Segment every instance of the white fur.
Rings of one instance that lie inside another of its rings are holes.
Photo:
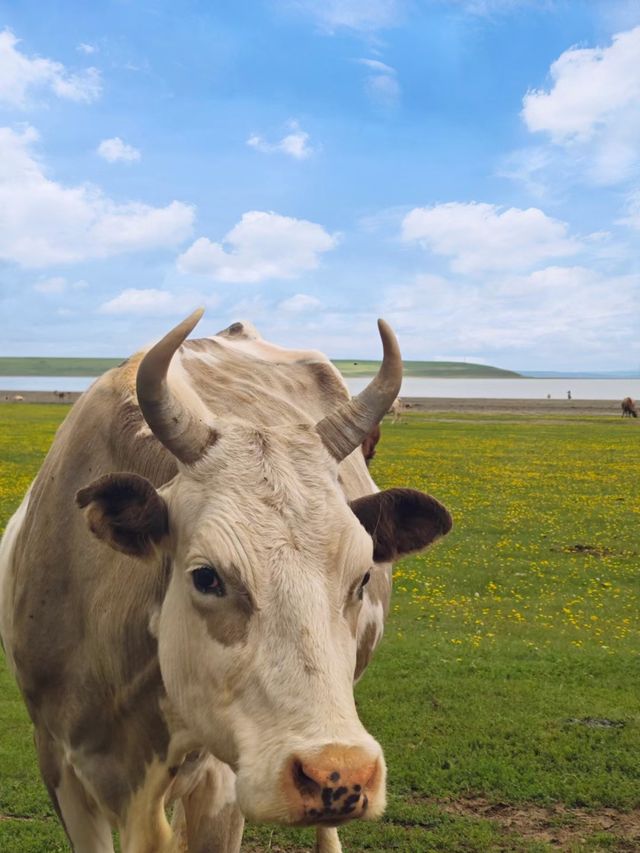
[[[174,569],[156,626],[161,669],[168,696],[185,726],[215,755],[238,770],[237,799],[244,814],[255,819],[298,820],[280,787],[283,769],[292,756],[304,756],[331,744],[361,747],[380,768],[380,788],[370,796],[369,814],[374,817],[384,807],[384,763],[380,746],[365,730],[357,715],[353,694],[356,645],[343,609],[360,606],[352,591],[372,563],[372,542],[345,502],[333,472],[325,471],[313,455],[323,453],[319,441],[301,431],[301,440],[309,443],[308,471],[300,470],[302,455],[276,432],[269,433],[270,459],[261,467],[251,446],[251,428],[227,421],[219,426],[220,437],[206,457],[162,490],[171,518]],[[255,605],[245,640],[228,646],[216,641],[207,630],[207,618],[197,614],[196,608],[210,608],[210,619],[222,618],[233,603],[227,598],[201,600],[193,587],[190,571],[201,565],[215,566],[231,588],[234,577],[245,586]],[[233,460],[233,476],[226,471],[229,460]],[[371,617],[381,618],[381,604]]]
[[[13,640],[13,589],[14,579],[11,567],[16,540],[26,517],[30,495],[30,489],[14,515],[10,518],[0,544],[0,637],[10,669],[15,673],[16,669],[12,654]]]
[[[60,785],[55,789],[56,797],[64,819],[65,825],[75,850],[85,853],[113,853],[114,849],[112,841],[111,828],[104,815],[97,811],[94,803],[93,808],[88,807],[87,794],[84,787],[77,777],[72,767],[66,761],[61,768]]]

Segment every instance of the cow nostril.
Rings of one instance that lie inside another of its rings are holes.
[[[305,773],[302,762],[298,760],[294,760],[292,766],[292,772],[294,783],[300,792],[308,796],[316,796],[320,794],[321,790],[321,785],[317,783],[314,779]]]

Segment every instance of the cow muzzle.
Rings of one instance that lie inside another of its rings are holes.
[[[282,783],[292,823],[303,825],[319,824],[336,826],[353,819],[377,817],[385,807],[385,767],[381,753],[374,753],[362,747],[331,744],[309,754],[294,754],[285,764]]]

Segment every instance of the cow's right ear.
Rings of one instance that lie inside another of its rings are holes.
[[[84,509],[88,525],[92,533],[115,549],[131,556],[148,557],[153,553],[154,547],[168,534],[168,513],[167,504],[147,479],[133,473],[118,473],[105,475],[76,493],[76,504]]]

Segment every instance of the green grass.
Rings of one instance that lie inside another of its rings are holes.
[[[73,376],[94,377],[119,364],[123,359],[117,358],[0,357],[0,376]],[[481,378],[519,377],[517,373],[489,366],[470,363],[425,361],[404,361],[404,375],[410,377]],[[354,360],[345,359],[333,361],[343,375],[349,377],[366,377],[376,375],[380,365],[380,361]]]
[[[454,515],[454,532],[428,552],[396,566],[394,600],[384,641],[357,691],[358,708],[365,725],[383,744],[389,768],[389,806],[383,821],[346,827],[340,831],[346,850],[451,851],[544,853],[558,848],[576,853],[634,850],[640,842],[640,764],[640,653],[638,543],[640,479],[637,475],[638,423],[609,418],[573,419],[411,415],[401,424],[386,424],[372,472],[380,486],[409,485],[435,494]],[[0,667],[0,815],[28,820],[0,820],[0,851],[63,851],[62,837],[38,778],[27,717],[9,675]],[[66,406],[0,406],[0,530],[39,465]],[[311,849],[312,832],[249,826],[244,848],[251,851]],[[548,825],[568,833],[562,843],[548,844],[532,817],[539,812],[548,814]],[[624,821],[602,828],[595,823],[606,808],[624,813]],[[511,822],[481,807],[510,808],[522,817]]]

